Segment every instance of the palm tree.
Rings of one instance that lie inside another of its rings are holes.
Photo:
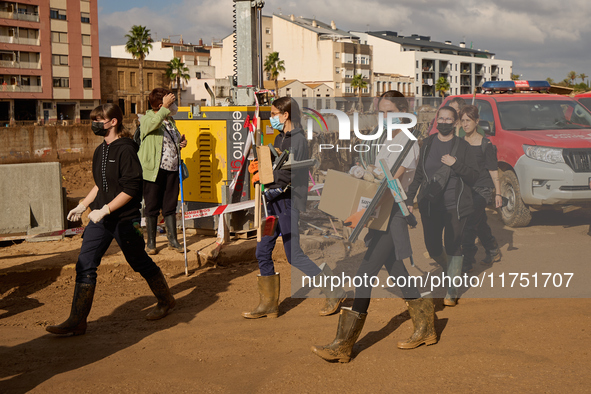
[[[190,79],[189,70],[181,60],[182,59],[174,57],[167,65],[166,75],[171,81],[176,79],[176,85],[178,106],[181,107],[181,80],[188,82]]]
[[[362,96],[362,90],[368,86],[366,82],[363,79],[363,75],[361,74],[356,74],[353,78],[350,85],[352,89],[357,89],[358,93],[359,104],[359,108],[361,112],[363,111],[363,107],[361,98]]]
[[[580,75],[579,73],[579,78],[581,79],[584,84],[585,80],[586,78],[587,80],[588,76],[586,74],[582,73]]]
[[[132,58],[139,59],[139,75],[140,97],[139,113],[144,113],[144,78],[143,73],[144,59],[152,48],[152,43],[153,41],[150,35],[150,30],[143,26],[137,25],[133,25],[129,33],[125,35],[127,42],[124,49],[134,57]]]
[[[450,84],[447,78],[442,76],[436,81],[435,88],[437,92],[439,92],[441,97],[444,97],[446,92],[450,89]]]
[[[264,71],[269,74],[269,79],[274,80],[275,84],[275,97],[279,97],[278,77],[280,72],[285,72],[284,61],[279,59],[279,52],[271,52],[265,60],[264,67]]]
[[[567,74],[567,78],[571,81],[571,84],[573,84],[573,86],[576,79],[577,79],[578,75],[575,71],[571,71]]]

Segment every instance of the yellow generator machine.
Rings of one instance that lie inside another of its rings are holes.
[[[254,192],[248,171],[248,159],[243,156],[245,149],[249,131],[245,124],[246,119],[254,119],[256,106],[204,107],[180,107],[174,118],[180,133],[185,135],[189,145],[181,151],[181,156],[188,168],[190,176],[184,182],[184,198],[188,211],[253,199]],[[252,229],[252,213],[242,212],[231,213],[230,230],[237,232]],[[267,145],[274,142],[275,132],[269,125],[270,107],[260,107],[262,144]],[[186,221],[189,227],[215,231],[217,227],[217,217],[209,217]],[[229,193],[229,185],[238,173],[238,180],[233,194]]]

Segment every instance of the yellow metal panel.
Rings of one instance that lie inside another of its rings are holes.
[[[185,201],[215,203],[222,204],[222,189],[227,167],[227,143],[226,120],[178,120],[176,124],[181,134],[185,134],[188,144],[181,152],[181,156],[188,168],[190,176],[183,184]]]

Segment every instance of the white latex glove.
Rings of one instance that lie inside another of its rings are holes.
[[[109,208],[107,204],[105,204],[102,208],[97,210],[93,210],[88,216],[91,221],[95,223],[97,223],[101,221],[105,216],[111,213]]]
[[[78,206],[70,211],[67,216],[67,220],[72,222],[79,221],[83,213],[86,211],[87,207],[81,203]]]

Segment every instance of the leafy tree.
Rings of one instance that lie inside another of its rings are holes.
[[[546,77],[546,81],[551,85],[555,84],[554,80],[552,78],[548,77],[547,79]]]
[[[441,97],[444,97],[446,92],[450,90],[450,84],[447,78],[442,76],[436,81],[435,88],[437,92],[439,92]]]
[[[144,86],[144,78],[143,71],[144,61],[149,52],[152,48],[152,43],[153,41],[150,35],[150,30],[143,26],[137,25],[133,25],[129,33],[124,36],[128,39],[124,49],[134,57],[132,58],[139,59],[139,75],[140,97],[140,101],[139,112],[141,113],[145,112],[144,107],[144,95],[145,91]]]
[[[358,92],[359,104],[360,111],[362,111],[363,107],[361,98],[362,92],[362,90],[368,86],[366,81],[364,81],[363,76],[362,74],[356,74],[353,78],[350,84],[351,88],[356,89]]]
[[[575,71],[571,71],[567,74],[567,78],[571,81],[570,84],[574,85],[575,82],[578,76],[578,75]]]
[[[280,72],[285,72],[284,61],[279,59],[279,52],[270,52],[264,62],[264,71],[269,74],[269,79],[274,80],[275,84],[275,95],[277,99],[279,96],[278,78]]]
[[[521,75],[515,74],[511,74],[511,79],[512,81],[519,80],[520,76]]]
[[[177,94],[178,106],[181,106],[181,80],[188,82],[190,79],[189,70],[181,60],[182,59],[174,57],[167,65],[166,75],[171,81],[176,79],[176,86]]]

